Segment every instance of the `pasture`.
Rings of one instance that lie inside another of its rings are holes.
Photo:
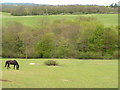
[[[44,65],[44,61],[48,60],[52,60],[50,59],[15,59],[19,62],[20,66],[20,70],[13,70],[13,66],[11,66],[11,69],[7,70],[4,66],[6,60],[8,60],[9,59],[4,59],[3,58],[2,63],[3,80],[7,80],[2,82],[3,88],[117,88],[118,86],[118,61],[116,60],[89,60],[71,59],[51,59],[57,61],[59,64],[59,66],[46,66]],[[36,63],[34,64],[29,64],[31,63]]]
[[[44,15],[30,16],[13,16],[8,13],[7,13],[3,12],[5,13],[1,13],[0,14],[2,14],[2,23],[3,25],[7,23],[5,22],[12,21],[16,21],[28,26],[35,27],[33,26],[37,25],[38,21],[42,18],[44,18],[50,21],[51,22],[57,19],[62,19],[60,18],[65,19],[70,19],[71,20],[76,18],[80,16],[91,16],[97,19],[101,22],[107,26],[110,25],[118,25],[118,15],[116,14],[89,14],[75,15]]]
[[[97,60],[99,59],[94,60],[90,59],[91,60],[79,59],[51,59],[58,62],[59,66],[46,66],[44,65],[44,61],[48,60],[52,60],[50,59],[15,59],[19,62],[20,66],[20,70],[13,70],[13,65],[9,70],[4,67],[5,61],[9,59],[2,59],[2,71],[1,69],[2,74],[2,78],[0,78],[0,79],[4,80],[2,82],[2,87],[5,88],[118,88],[118,60]],[[92,16],[96,18],[100,21],[105,25],[107,26],[112,25],[118,25],[118,18],[117,14],[97,14],[69,15],[50,15],[42,16],[44,15],[34,16],[12,16],[8,13],[0,13],[2,16],[2,24],[4,25],[9,24],[6,22],[11,21],[15,21],[20,22],[25,25],[28,26],[33,27],[33,28],[37,25],[38,21],[42,18],[44,18],[50,21],[51,22],[57,19],[67,19],[71,20],[76,18],[80,16],[84,16],[89,17],[87,16]],[[29,64],[31,63],[36,63],[34,64]],[[1,21],[0,23],[1,25]]]

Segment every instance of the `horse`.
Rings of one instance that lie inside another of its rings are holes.
[[[16,70],[19,70],[19,65],[17,61],[15,60],[8,60],[7,62],[6,60],[5,66],[6,68],[6,65],[8,70],[10,68],[10,64],[13,65],[14,65],[14,69],[15,71],[15,67],[16,65]]]

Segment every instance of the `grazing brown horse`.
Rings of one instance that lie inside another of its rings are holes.
[[[6,68],[6,65],[8,70],[10,68],[10,64],[13,65],[14,65],[14,70],[16,65],[16,69],[19,70],[19,65],[17,61],[15,60],[8,60],[7,62],[6,60],[5,66]]]

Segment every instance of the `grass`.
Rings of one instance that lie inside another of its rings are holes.
[[[4,64],[7,59],[3,59],[2,61],[3,79],[6,80],[10,80],[7,82],[3,82],[3,88],[117,88],[118,86],[118,68],[117,64],[119,62],[116,60],[88,60],[70,59],[53,59],[56,60],[59,64],[61,66],[54,66],[56,67],[50,66],[45,66],[43,62],[49,59],[26,59],[28,60],[22,59],[17,59],[20,65],[20,70],[12,70],[14,69],[7,70],[4,66]],[[34,65],[30,65],[30,63],[35,63]],[[13,68],[12,65],[11,68]],[[50,58],[49,60],[51,60]]]
[[[20,64],[20,70],[12,70],[14,69],[7,70],[4,66],[4,64],[7,59],[3,59],[2,62],[2,68],[3,80],[9,80],[7,81],[2,83],[4,89],[5,88],[118,88],[118,61],[116,60],[89,60],[69,59],[53,59],[55,60],[61,65],[59,66],[54,67],[52,66],[45,66],[43,62],[49,59],[27,59],[29,60],[21,59],[17,59],[17,60]],[[41,15],[37,16],[12,16],[8,13],[0,13],[1,16],[1,14],[3,15],[2,20],[3,21],[2,24],[6,26],[6,22],[11,21],[15,21],[20,22],[25,25],[33,27],[38,23],[39,19],[44,18],[42,17],[46,18],[51,21],[62,18],[67,19],[75,19],[76,17],[83,16],[92,16],[96,18],[106,25],[118,25],[118,19],[117,14],[97,14],[77,15],[53,15],[45,16]],[[35,63],[35,65],[30,65],[30,63]],[[11,68],[13,68],[12,65]]]
[[[118,15],[116,14],[95,14],[97,15],[92,15],[95,17],[106,25],[118,25]]]
[[[13,16],[9,14],[11,13],[4,13],[6,12],[2,13],[2,17],[3,15],[2,20],[3,26],[5,24],[6,26],[6,22],[11,21],[15,21],[20,22],[25,25],[33,27],[37,24],[40,19],[44,17],[45,18],[46,18],[51,21],[55,20],[56,19],[62,19],[60,18],[67,19],[74,19],[80,16],[92,16],[96,18],[104,24],[107,25],[118,25],[118,15],[116,14],[92,14],[78,15],[52,15],[44,16],[46,15],[31,16]]]

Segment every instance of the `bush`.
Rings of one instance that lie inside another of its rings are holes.
[[[102,57],[105,59],[113,59],[113,55],[106,53],[108,54],[106,54]]]
[[[120,55],[119,52],[120,51],[114,51],[113,55],[113,59],[118,59]]]
[[[79,52],[79,54],[77,56],[78,59],[102,59],[102,56],[100,52]]]
[[[57,62],[52,60],[47,60],[49,61],[45,61],[45,65],[50,66],[57,66],[59,64]]]

